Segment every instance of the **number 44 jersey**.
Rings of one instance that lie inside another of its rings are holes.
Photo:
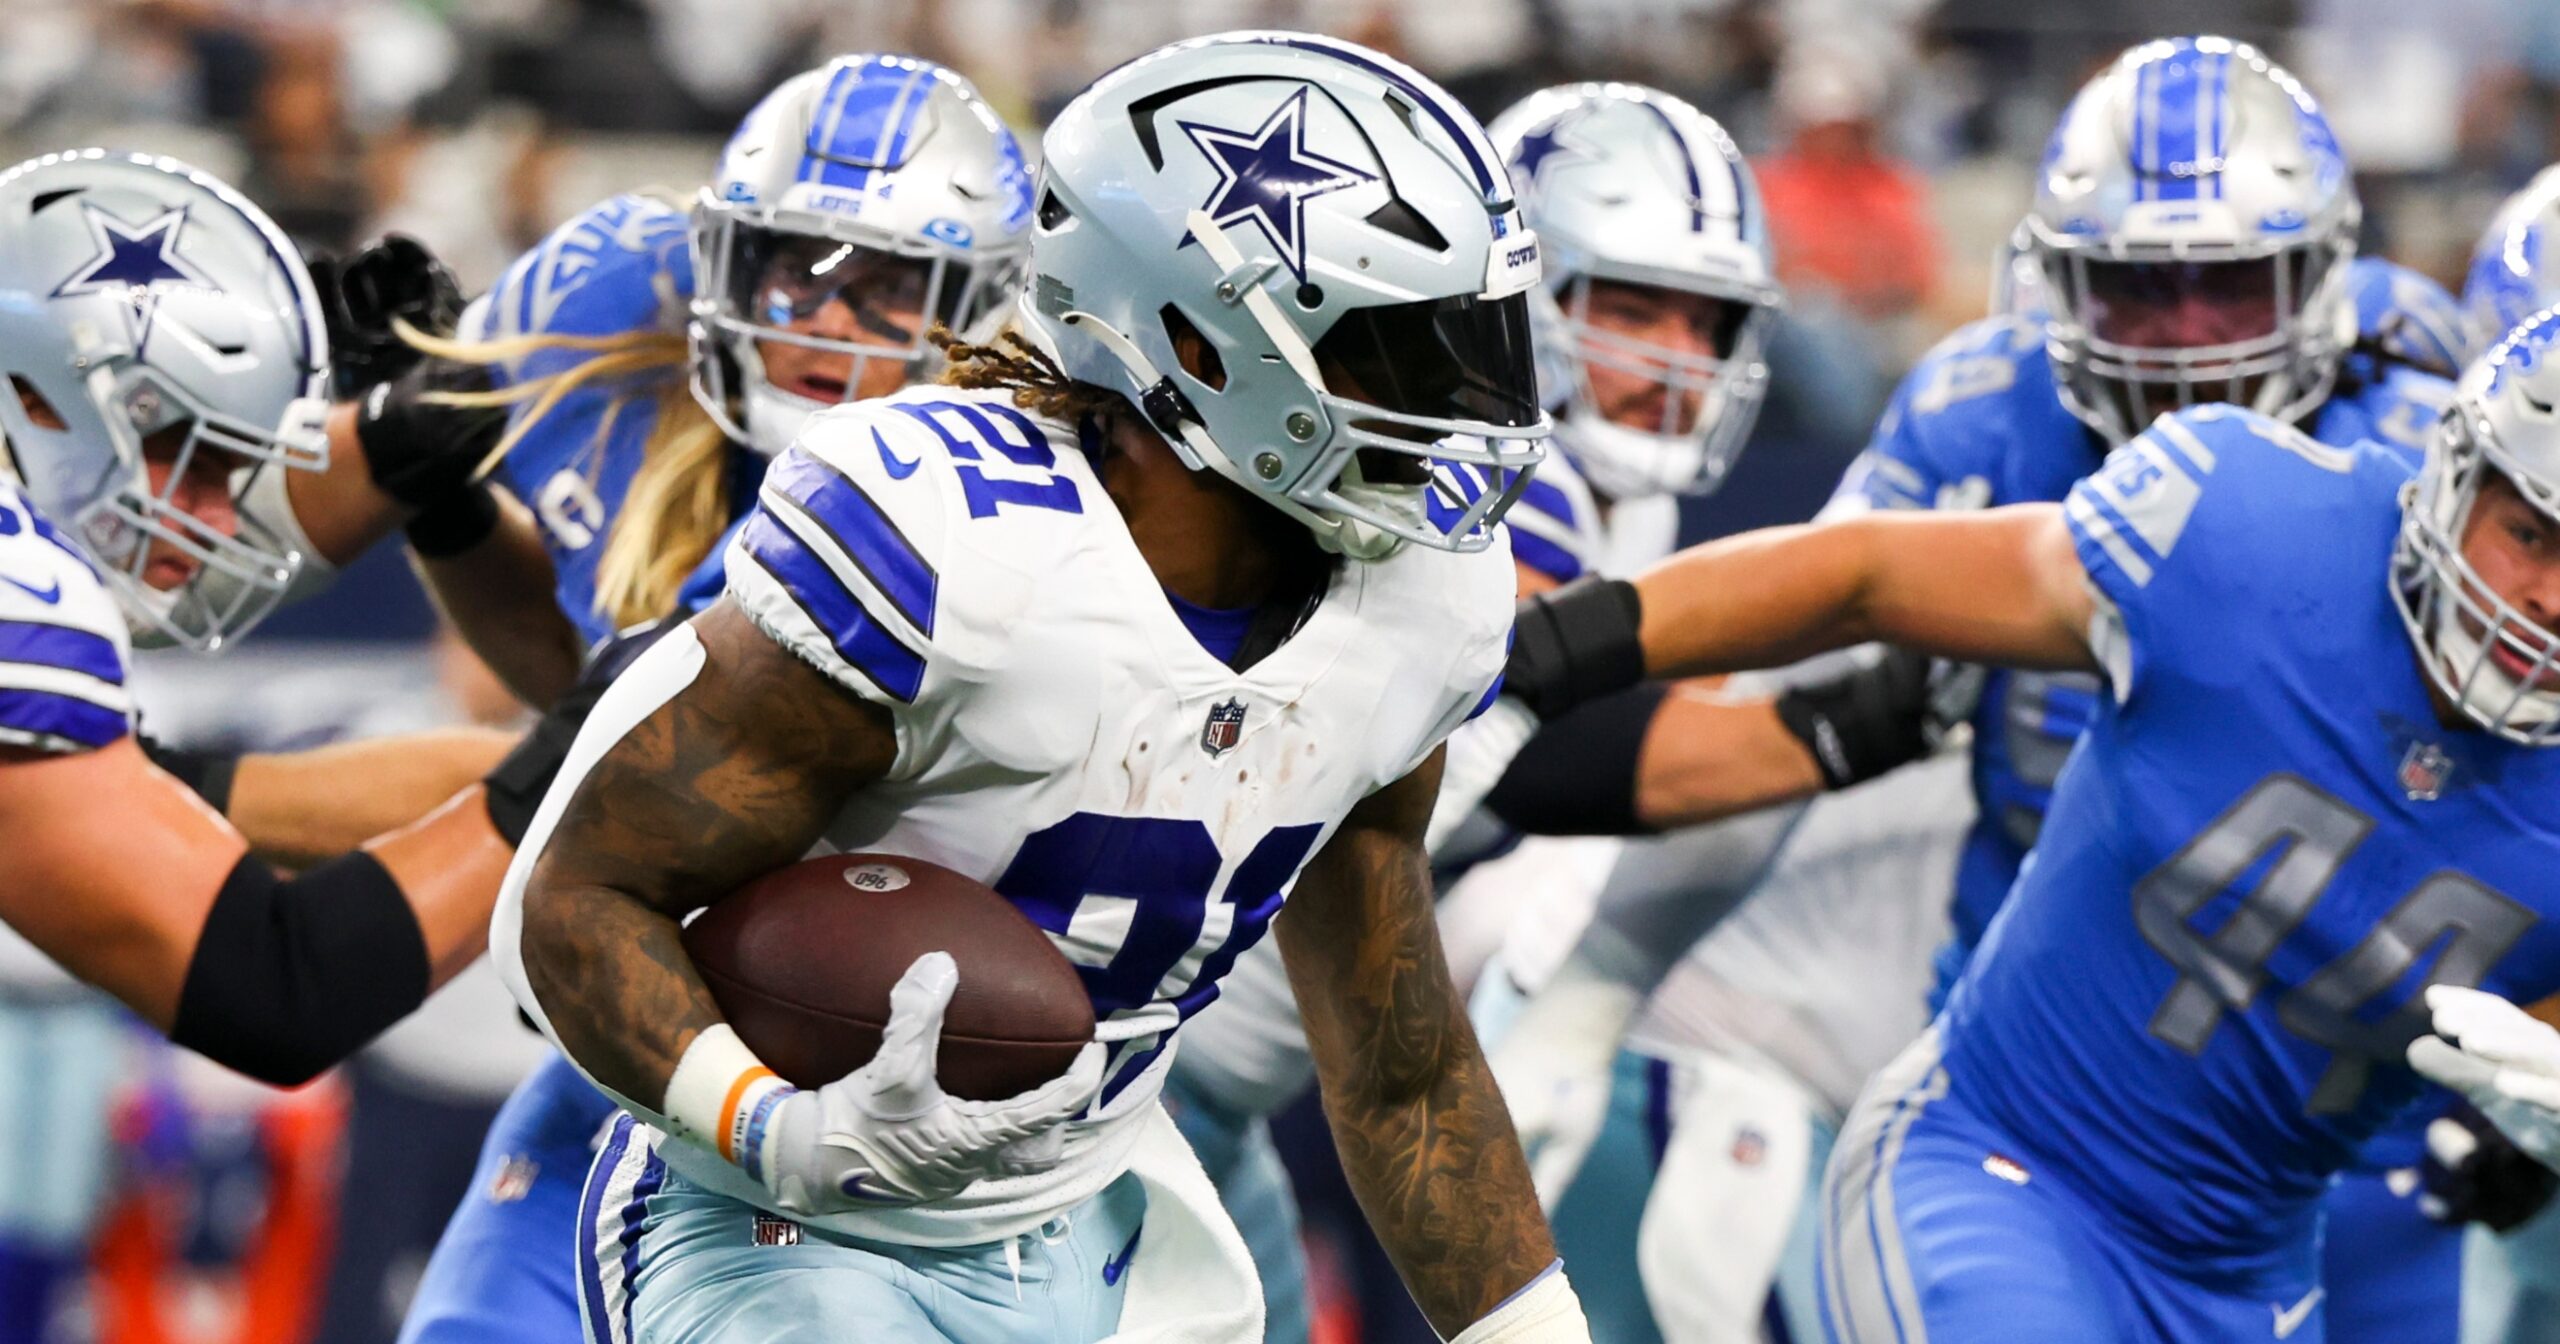
[[[926,386],[819,416],[767,475],[760,502],[726,557],[730,593],[757,625],[852,694],[886,708],[900,745],[890,776],[854,797],[826,835],[834,848],[909,853],[987,882],[1012,900],[1082,972],[1109,1055],[1101,1098],[1068,1132],[1066,1162],[1043,1176],[979,1183],[948,1204],[841,1219],[846,1231],[916,1243],[980,1242],[1035,1226],[1116,1178],[1171,1058],[1176,1028],[1216,996],[1218,979],[1265,931],[1299,869],[1358,800],[1407,774],[1489,697],[1506,649],[1514,578],[1507,547],[1461,555],[1411,546],[1384,562],[1344,562],[1296,633],[1242,673],[1203,649],[1171,606],[1097,475],[1098,435],[1016,410],[1002,395]],[[764,1191],[716,1159],[670,1143],[665,1152],[696,1180],[748,1200]]]
[[[2560,756],[2439,722],[2389,585],[2407,458],[2372,445],[2335,449],[2251,412],[2207,406],[2158,422],[2070,492],[2065,515],[2105,611],[2095,640],[2112,689],[2061,776],[2035,855],[1949,1003],[1943,1026],[1950,1094],[2012,1137],[2039,1178],[2056,1177],[2139,1239],[2182,1255],[2246,1255],[2307,1235],[2327,1177],[2420,1088],[2401,1052],[2423,1028],[2425,983],[2476,984],[2524,1003],[2560,990],[2560,934],[2545,917],[2560,901]]]

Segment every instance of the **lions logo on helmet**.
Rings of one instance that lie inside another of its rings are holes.
[[[2439,423],[2416,482],[2403,496],[2403,519],[2392,562],[2395,597],[2431,679],[2468,717],[2498,736],[2530,745],[2560,744],[2560,635],[2501,597],[2464,557],[2461,540],[2486,482],[2500,477],[2546,518],[2560,524],[2560,373],[2553,346],[2560,341],[2560,308],[2536,314],[2470,367],[2459,386],[2454,406]]]
[[[2029,247],[2045,274],[2048,349],[2069,409],[2112,442],[2124,442],[2161,413],[2191,404],[2227,401],[2292,421],[2326,401],[2355,329],[2345,281],[2361,211],[2333,135],[2317,104],[2293,77],[2249,46],[2213,36],[2149,42],[2128,52],[2076,96],[2047,146],[2028,223]]]
[[[2560,226],[2560,165],[2543,169],[2530,183],[2503,202],[2475,247],[2461,296],[2466,334],[2476,350],[2485,350],[2535,313],[2560,303],[2560,278],[2546,264],[2555,229]]]
[[[265,473],[325,466],[329,359],[325,323],[309,273],[289,241],[257,207],[223,184],[174,160],[88,150],[42,156],[0,173],[0,365],[17,384],[18,395],[0,396],[0,429],[10,469],[39,510],[65,527],[114,591],[136,642],[211,650],[245,633],[282,598],[303,561],[293,546],[256,525],[242,503]],[[209,522],[176,502],[182,481],[219,472],[226,478],[236,524]]]
[[[1026,318],[1071,378],[1120,391],[1146,412],[1190,468],[1215,471],[1307,524],[1323,544],[1359,559],[1381,558],[1408,541],[1462,552],[1482,549],[1539,458],[1548,423],[1537,402],[1527,296],[1540,277],[1539,239],[1523,224],[1499,156],[1456,101],[1413,71],[1356,46],[1294,33],[1237,33],[1171,46],[1104,76],[1061,112],[1046,134]]]
[[[788,445],[807,416],[828,405],[857,398],[872,361],[893,361],[911,382],[934,356],[929,327],[939,321],[965,337],[983,337],[1001,320],[1018,275],[1031,214],[1030,181],[1020,144],[962,76],[933,62],[895,55],[850,55],[785,82],[751,111],[727,146],[716,174],[696,199],[690,234],[697,285],[689,322],[695,396],[731,437],[771,454]],[[839,385],[782,386],[767,375],[765,342],[852,357],[852,371]],[[791,329],[841,298],[848,316],[833,335]]]
[[[1783,299],[1774,275],[1766,216],[1748,165],[1721,126],[1676,97],[1632,85],[1587,83],[1535,93],[1496,118],[1488,133],[1506,152],[1527,213],[1549,250],[1543,287],[1533,301],[1551,394],[1564,397],[1556,438],[1594,487],[1612,499],[1710,491],[1719,485],[1743,447],[1766,392],[1769,373],[1763,358],[1768,323]],[[1638,305],[1644,331],[1594,320],[1594,301]],[[1627,392],[1604,398],[1593,382],[1596,368]],[[1661,337],[1666,317],[1693,330]]]

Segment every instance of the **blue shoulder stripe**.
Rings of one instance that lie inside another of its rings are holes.
[[[926,664],[922,655],[885,628],[822,560],[764,509],[750,516],[739,542],[795,601],[844,658],[887,693],[911,704],[922,688]]]
[[[1571,499],[1562,488],[1533,474],[1516,502],[1515,507],[1532,509],[1555,519],[1569,528],[1577,528],[1579,524]]]
[[[0,689],[0,728],[70,741],[88,747],[103,747],[129,734],[129,724],[125,714],[76,697],[37,690]]]
[[[890,601],[911,626],[929,637],[934,631],[938,584],[938,573],[878,503],[856,483],[808,453],[789,452],[774,461],[765,483],[795,504]],[[885,440],[874,430],[881,451],[887,455]]]
[[[49,623],[0,619],[0,663],[29,664],[83,673],[109,685],[122,686],[125,679],[123,663],[112,641],[93,632]]]
[[[1510,528],[1513,553],[1516,560],[1560,583],[1571,581],[1585,573],[1581,559],[1556,542],[1520,527]]]

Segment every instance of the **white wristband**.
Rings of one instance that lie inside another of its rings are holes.
[[[1591,1330],[1559,1260],[1451,1340],[1447,1344],[1591,1344]]]
[[[663,1108],[677,1135],[711,1147],[760,1181],[763,1130],[778,1102],[795,1091],[750,1051],[725,1022],[701,1031],[682,1056],[669,1082]]]

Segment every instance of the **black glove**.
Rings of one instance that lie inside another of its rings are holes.
[[[521,742],[484,777],[486,806],[493,825],[510,844],[520,846],[535,814],[559,772],[583,724],[612,682],[653,644],[684,621],[678,616],[632,626],[598,642],[576,684],[545,712]]]
[[[2526,1222],[2545,1207],[2560,1188],[2560,1175],[2528,1155],[2468,1102],[2457,1102],[2447,1114],[2430,1122],[2426,1130],[2427,1151],[2421,1167],[2420,1210],[2430,1219],[2450,1226],[2477,1221],[2502,1234]]]
[[[416,366],[423,353],[402,340],[392,325],[397,318],[428,334],[445,337],[453,333],[465,305],[459,283],[449,269],[414,238],[390,233],[342,258],[317,258],[309,266],[324,308],[339,397],[353,398],[368,388],[394,380]]]
[[[1632,687],[1644,678],[1645,662],[1640,636],[1641,606],[1636,588],[1626,581],[1588,576],[1521,600],[1516,610],[1513,642],[1503,675],[1504,692],[1519,699],[1543,720],[1556,718],[1586,701]]]
[[[488,367],[426,356],[397,380],[374,387],[358,409],[354,429],[372,482],[385,494],[416,512],[407,529],[413,547],[427,559],[456,555],[477,545],[497,524],[501,513],[489,486],[473,475],[502,439],[509,417],[503,406],[455,406],[433,399],[434,393],[487,391],[494,385]]]
[[[1783,724],[1805,745],[1820,769],[1826,788],[1836,790],[1871,779],[1925,756],[1933,749],[1931,658],[1889,646],[1881,659],[1808,684],[1792,686],[1776,697],[1776,710]]]

